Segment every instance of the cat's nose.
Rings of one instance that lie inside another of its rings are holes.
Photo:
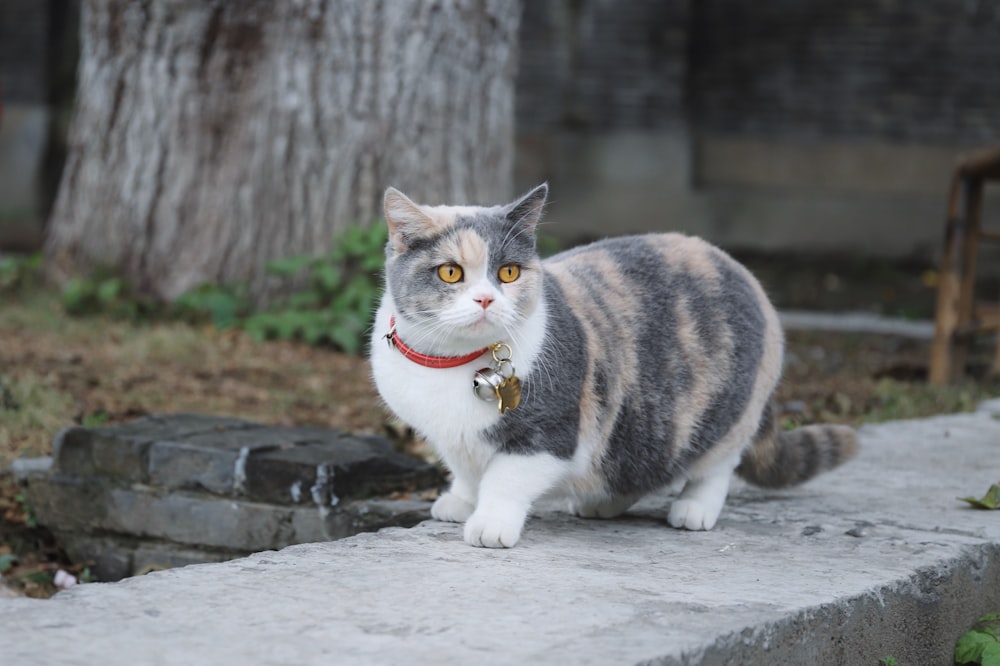
[[[472,299],[476,302],[479,303],[485,311],[494,300],[493,296],[486,295],[482,295]]]

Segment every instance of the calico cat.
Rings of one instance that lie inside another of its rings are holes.
[[[516,544],[533,503],[542,496],[563,496],[579,516],[608,518],[620,514],[642,496],[682,478],[686,483],[666,518],[672,527],[711,530],[721,512],[733,472],[758,486],[781,487],[800,483],[850,458],[856,448],[856,432],[846,426],[807,426],[791,432],[779,431],[770,402],[782,368],[784,337],[775,311],[753,275],[725,253],[700,239],[673,233],[614,238],[571,250],[541,261],[536,251],[536,229],[549,191],[544,183],[511,205],[490,207],[418,205],[391,187],[385,192],[384,209],[389,231],[384,291],[370,343],[374,382],[389,407],[431,442],[454,477],[449,490],[432,505],[434,519],[465,523],[464,539],[473,546],[510,547]]]

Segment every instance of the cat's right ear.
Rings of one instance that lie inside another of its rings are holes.
[[[389,231],[389,239],[396,252],[403,252],[408,249],[413,239],[428,235],[429,231],[433,229],[436,223],[433,219],[421,210],[419,206],[394,187],[388,187],[384,196],[384,212]]]

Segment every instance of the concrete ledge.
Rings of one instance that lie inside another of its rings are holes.
[[[0,600],[0,664],[287,664],[454,663],[873,664],[888,654],[907,664],[949,664],[955,640],[982,613],[1000,610],[1000,513],[970,510],[955,497],[982,493],[999,478],[1000,402],[992,401],[979,412],[865,427],[859,459],[801,488],[782,492],[736,488],[717,529],[707,533],[679,532],[662,525],[667,495],[647,499],[622,520],[588,521],[546,511],[530,522],[522,543],[509,552],[474,549],[462,543],[460,526],[427,521],[410,530],[395,528],[328,543],[305,544],[218,564],[196,565],[113,583],[80,586],[46,601],[24,599]]]
[[[914,321],[863,312],[847,312],[831,313],[811,311],[783,310],[779,312],[782,327],[787,331],[796,330],[831,331],[858,333],[858,332],[891,335],[916,339],[933,339],[935,332],[935,322],[928,320]]]

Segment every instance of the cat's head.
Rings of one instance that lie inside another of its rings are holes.
[[[385,193],[384,210],[389,232],[387,247],[386,283],[394,301],[396,320],[405,320],[420,338],[406,341],[422,350],[447,354],[471,345],[483,345],[502,340],[516,339],[518,327],[536,308],[541,294],[541,266],[536,250],[536,227],[546,200],[548,186],[543,184],[510,205],[490,207],[418,205],[396,189],[390,188]]]

